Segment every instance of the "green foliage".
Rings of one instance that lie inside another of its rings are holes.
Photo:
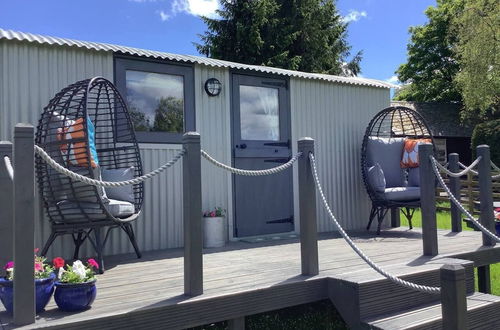
[[[334,74],[357,75],[360,71],[361,52],[359,52],[347,63],[351,48],[346,41],[347,35],[347,23],[344,23],[336,8],[335,0],[258,0],[242,0],[238,1],[222,0],[221,4],[223,9],[218,12],[220,19],[202,18],[209,29],[201,36],[202,44],[195,44],[200,53],[212,58],[257,65],[262,65],[309,72],[316,72]]]
[[[473,152],[475,152],[477,146],[483,144],[489,145],[490,149],[491,160],[500,167],[500,119],[495,120],[490,120],[481,124],[476,125],[473,132],[471,140],[471,147]]]
[[[425,12],[429,20],[425,25],[410,27],[411,40],[407,47],[408,53],[407,63],[401,65],[396,72],[400,81],[405,84],[409,84],[399,93],[395,99],[400,100],[423,102],[437,101],[441,102],[454,101],[461,101],[461,96],[453,80],[459,69],[452,47],[456,44],[457,38],[455,34],[450,33],[451,23],[454,17],[461,13],[465,0],[437,0],[437,7],[429,7]]]
[[[137,131],[149,131],[151,126],[149,120],[146,116],[144,112],[139,111],[137,108],[130,106],[129,110],[129,114],[134,128]]]
[[[460,68],[454,79],[462,94],[463,102],[467,111],[462,112],[465,119],[477,119],[484,120],[499,114],[500,96],[500,5],[498,0],[470,0],[466,2],[463,14],[456,17],[453,22],[453,27],[458,39],[455,52]]]
[[[94,271],[90,265],[85,266],[81,261],[77,260],[72,265],[68,265],[64,268],[60,268],[58,277],[60,282],[65,283],[70,283],[72,284],[89,282],[95,280],[95,275]]]
[[[157,107],[155,111],[155,115],[153,127],[153,131],[160,131],[169,132],[182,133],[184,129],[183,108],[183,100],[170,96],[166,98],[162,97],[158,102]]]

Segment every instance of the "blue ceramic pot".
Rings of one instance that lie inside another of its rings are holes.
[[[72,312],[84,310],[89,308],[95,299],[97,290],[95,285],[96,279],[92,281],[83,283],[63,283],[56,281],[55,285],[56,287],[54,296],[56,303],[60,310],[65,311]]]
[[[45,279],[35,279],[36,301],[36,313],[43,311],[50,300],[54,291],[54,286],[55,274],[51,273],[50,277]],[[4,278],[0,278],[0,298],[7,312],[12,315],[13,311],[13,282]]]
[[[500,238],[500,221],[496,221],[495,224],[497,237],[498,235]]]

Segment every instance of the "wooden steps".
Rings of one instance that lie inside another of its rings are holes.
[[[383,316],[388,315],[397,316],[410,310],[431,304],[439,303],[440,295],[424,293],[402,287],[371,271],[366,271],[355,275],[351,275],[343,279],[329,279],[329,296],[341,315],[351,328],[356,329],[363,328],[366,320],[379,319]],[[473,262],[464,260],[446,258],[420,266],[402,272],[401,266],[385,267],[390,273],[399,274],[399,277],[413,283],[430,286],[440,286],[440,269],[443,264],[450,263],[457,263],[463,265],[466,271],[466,290],[469,295],[474,293],[474,273]]]
[[[365,321],[363,325],[366,329],[391,330],[395,329],[416,330],[438,330],[443,329],[442,324],[441,307],[441,303],[432,303],[419,308],[409,309],[405,311]],[[467,297],[468,315],[468,325],[467,329],[482,329],[487,330],[500,329],[500,297],[481,293],[473,293]]]

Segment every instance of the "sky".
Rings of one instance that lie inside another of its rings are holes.
[[[83,1],[53,0],[0,0],[0,28],[32,33],[87,41],[102,42],[179,54],[199,55],[192,42],[199,42],[198,34],[202,34],[207,29],[198,15],[214,17],[218,4],[218,0],[87,0]],[[406,47],[409,40],[408,27],[426,23],[424,11],[427,7],[436,5],[434,0],[337,0],[337,7],[340,13],[349,24],[348,31],[348,41],[351,46],[353,55],[359,50],[363,50],[362,71],[361,76],[392,82],[396,82],[395,70],[406,61]]]

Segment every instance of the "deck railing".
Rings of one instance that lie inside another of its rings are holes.
[[[33,126],[25,124],[17,124],[14,130],[14,145],[4,142],[0,143],[1,156],[6,156],[13,159],[14,175],[13,181],[7,169],[0,162],[0,210],[2,217],[0,224],[0,244],[2,261],[13,258],[16,269],[14,280],[14,323],[18,325],[32,324],[35,320],[34,259],[35,175],[34,167],[35,151]],[[200,134],[188,131],[183,138],[184,155],[183,162],[184,284],[184,295],[194,296],[203,294],[203,254],[201,176],[201,161],[202,156],[217,164],[200,148]],[[290,168],[294,162],[298,160],[298,180],[300,219],[301,275],[312,276],[319,274],[317,229],[316,188],[321,191],[317,177],[313,171],[314,161],[314,140],[310,138],[302,138],[297,143],[298,153],[288,163],[269,170],[253,171],[234,169],[220,163],[217,165],[240,175],[270,175]],[[423,255],[434,256],[438,254],[436,215],[435,179],[431,157],[433,146],[424,144],[419,147],[422,221]],[[441,272],[441,288],[430,288],[442,295],[443,321],[461,328],[465,323],[464,319],[457,318],[455,314],[464,309],[465,283],[463,268],[452,266],[444,266]],[[481,210],[481,224],[486,228],[494,231],[491,185],[491,175],[489,147],[480,145],[477,150],[481,159],[478,166]],[[483,266],[479,272],[480,287],[487,292],[489,288],[489,266]],[[495,245],[495,240],[483,233],[483,245],[490,246]],[[398,283],[406,286],[411,283],[396,280],[386,272],[378,270],[382,274]],[[457,182],[452,180],[452,190],[457,192]],[[364,256],[357,247],[353,247],[360,256]],[[454,231],[461,231],[457,222]],[[323,202],[327,205],[326,199],[323,195]],[[368,262],[369,258],[365,256],[364,260]],[[451,170],[457,171],[452,165]]]

